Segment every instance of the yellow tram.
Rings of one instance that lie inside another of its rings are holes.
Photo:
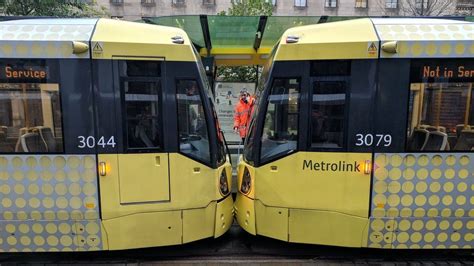
[[[184,31],[174,28],[103,19],[37,19],[0,22],[0,186],[0,252],[80,251],[129,249],[134,248],[181,244],[204,238],[220,236],[228,230],[233,220],[230,190],[231,167],[226,155],[221,132],[217,122],[209,86],[199,57]]]
[[[252,119],[241,162],[238,167],[238,192],[235,209],[238,222],[247,232],[290,242],[307,243],[339,246],[399,249],[411,248],[436,249],[474,248],[474,93],[474,23],[460,21],[437,19],[366,19],[298,27],[287,30],[273,51],[259,85],[259,100]]]

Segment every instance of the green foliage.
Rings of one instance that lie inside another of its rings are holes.
[[[233,82],[256,82],[257,80],[257,74],[256,69],[258,69],[254,66],[222,66],[217,68],[217,75],[218,79],[222,81]]]
[[[19,16],[44,16],[67,17],[93,17],[106,16],[107,14],[104,8],[98,8],[93,4],[88,4],[83,1],[73,0],[0,0],[0,12],[6,15]]]
[[[223,11],[217,14],[219,15],[238,16],[263,16],[261,15],[271,16],[273,11],[273,6],[271,1],[261,0],[232,0],[231,3],[232,5],[227,12]],[[257,68],[254,66],[237,66],[229,67],[227,66],[217,67],[217,77],[219,80],[233,82],[257,82]]]
[[[273,11],[273,6],[271,1],[259,0],[231,0],[232,7],[228,10],[226,15],[233,16],[260,16],[262,15],[271,16]]]

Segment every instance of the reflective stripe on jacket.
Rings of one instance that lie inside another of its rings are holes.
[[[245,138],[245,137],[247,133],[247,129],[250,118],[252,106],[253,105],[249,104],[254,102],[252,100],[247,103],[246,103],[241,100],[240,99],[236,106],[234,112],[234,128],[238,127],[239,134],[241,138]]]

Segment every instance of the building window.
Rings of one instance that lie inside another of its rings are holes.
[[[155,5],[155,0],[141,0],[141,4],[147,6],[151,6]]]
[[[428,8],[429,0],[416,0],[415,3],[416,10],[417,9],[426,9]]]
[[[394,9],[398,8],[398,0],[385,0],[385,7],[387,8]]]
[[[355,5],[356,8],[367,8],[368,4],[368,0],[356,0]]]
[[[110,0],[110,3],[114,5],[123,5],[124,1],[125,0]]]
[[[328,8],[336,8],[337,6],[337,0],[325,0],[325,7]]]
[[[172,4],[175,6],[184,6],[185,4],[185,0],[172,0]]]
[[[266,3],[270,3],[274,6],[276,6],[277,2],[277,0],[265,0]]]
[[[295,0],[294,2],[294,6],[297,7],[307,7],[307,1],[305,0]]]
[[[203,5],[205,5],[210,6],[215,5],[215,0],[203,0]]]

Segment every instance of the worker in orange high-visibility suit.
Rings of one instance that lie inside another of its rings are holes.
[[[247,134],[249,124],[254,102],[254,100],[246,90],[247,89],[243,89],[240,93],[240,99],[235,107],[234,116],[234,131],[239,134],[242,139],[242,143],[243,143]]]

